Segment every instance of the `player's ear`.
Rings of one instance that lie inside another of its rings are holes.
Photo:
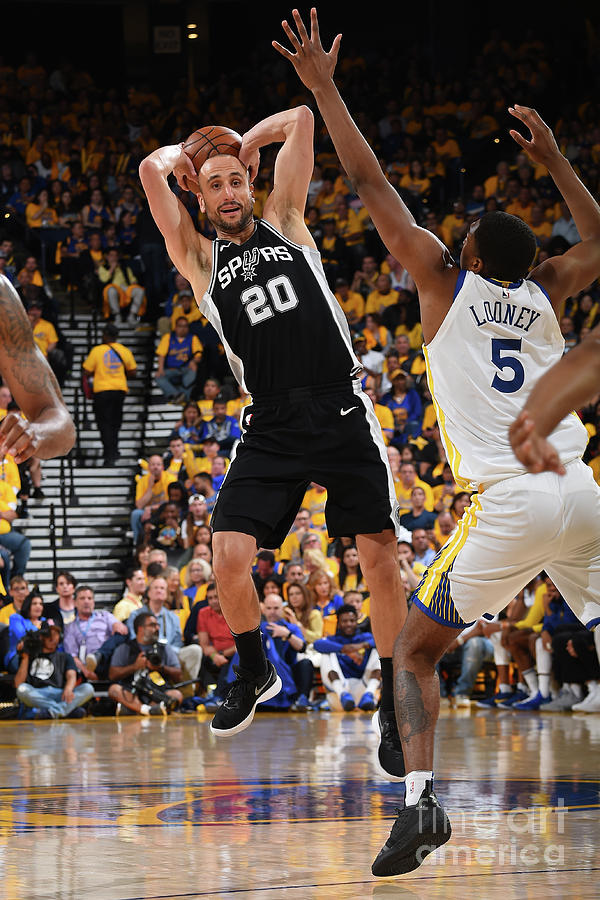
[[[199,208],[202,213],[206,213],[206,207],[203,196],[201,192],[200,192],[195,196],[197,196],[197,200],[199,205]]]

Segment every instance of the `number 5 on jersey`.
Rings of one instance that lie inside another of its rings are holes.
[[[491,357],[494,364],[500,371],[509,370],[513,373],[513,377],[508,379],[500,377],[497,372],[494,376],[491,386],[502,393],[512,393],[517,391],[523,386],[525,375],[524,368],[520,360],[512,355],[507,355],[508,351],[513,351],[521,352],[521,339],[503,339],[491,338],[492,350]]]
[[[284,313],[296,307],[299,301],[290,279],[285,275],[279,275],[267,281],[266,290],[261,285],[253,285],[242,292],[240,296],[241,301],[244,306],[251,325],[256,325],[273,317],[275,312]]]

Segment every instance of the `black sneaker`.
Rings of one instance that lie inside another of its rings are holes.
[[[282,688],[282,682],[271,662],[267,661],[268,670],[266,675],[256,676],[240,667],[234,666],[236,678],[229,687],[225,698],[222,704],[218,709],[210,725],[211,732],[218,736],[231,736],[243,730],[251,724],[257,704],[264,702],[276,696]]]
[[[404,782],[406,773],[402,746],[396,723],[395,713],[391,711],[385,711],[380,708],[375,713],[372,719],[372,726],[375,733],[379,735],[379,743],[374,756],[375,767],[381,776],[387,780],[394,782]]]
[[[425,857],[448,841],[451,835],[451,825],[446,814],[433,791],[432,782],[428,781],[416,806],[396,809],[397,817],[391,831],[390,836],[373,863],[372,874],[376,876],[390,876],[403,874],[413,871],[422,863]]]

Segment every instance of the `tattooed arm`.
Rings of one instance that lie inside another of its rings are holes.
[[[13,412],[8,413],[0,425],[0,456],[11,453],[18,464],[31,457],[47,459],[66,454],[73,447],[75,440],[75,426],[63,400],[59,386],[49,365],[34,341],[31,327],[20,298],[11,284],[4,276],[0,276],[0,375],[26,419]]]

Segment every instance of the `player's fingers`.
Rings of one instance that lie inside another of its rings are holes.
[[[289,39],[293,47],[298,51],[302,48],[299,40],[295,33],[287,21],[285,19],[282,23],[282,27],[286,35]]]
[[[284,47],[278,42],[274,40],[271,45],[283,56],[291,62],[295,59],[294,55],[288,49]]]
[[[338,34],[333,41],[332,46],[329,52],[329,56],[335,64],[337,60],[338,55],[342,37],[342,35]]]
[[[508,112],[513,116],[523,121],[525,120],[525,115],[522,107],[517,105],[514,107],[508,107]]]
[[[303,45],[309,43],[309,37],[307,32],[303,21],[297,9],[293,9],[292,12],[298,31],[301,40]]]
[[[510,136],[526,151],[530,145],[530,141],[523,137],[518,131],[511,129],[509,132]]]
[[[312,7],[310,12],[311,24],[311,40],[320,45],[320,33],[319,29],[318,18],[316,8]]]

